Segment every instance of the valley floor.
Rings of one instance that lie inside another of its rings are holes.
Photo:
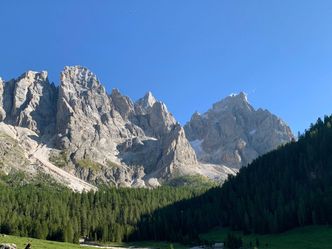
[[[8,235],[0,235],[0,243],[13,243],[17,245],[17,249],[23,249],[27,243],[31,243],[33,249],[92,249],[98,248],[94,246],[82,246],[77,244],[58,242],[54,241],[42,240],[32,238],[12,236]],[[188,247],[176,243],[172,244],[168,242],[150,241],[144,241],[146,242],[124,243],[113,243],[105,244],[105,247],[99,247],[100,248],[106,248],[106,247],[111,248],[126,249],[130,248],[143,249],[154,248],[163,249],[167,249],[171,248],[171,246],[175,249],[184,249]]]
[[[332,226],[309,226],[307,227],[294,229],[283,233],[278,234],[260,235],[244,235],[239,232],[235,232],[236,235],[241,236],[244,242],[245,247],[250,245],[250,240],[254,246],[257,238],[259,242],[259,248],[278,249],[332,249]],[[230,232],[234,234],[227,229],[216,229],[205,234],[201,235],[201,239],[213,242],[222,242]]]
[[[245,246],[249,248],[249,244],[251,241],[254,246],[257,238],[260,244],[259,248],[278,249],[332,249],[332,226],[309,226],[307,227],[294,229],[283,233],[270,235],[244,235],[239,232],[231,232],[232,233],[242,237]],[[15,243],[19,249],[24,248],[27,243],[31,243],[33,249],[58,249],[62,248],[71,249],[94,249],[97,247],[83,246],[75,244],[66,243],[34,239],[30,238],[2,235],[0,235],[0,243]],[[125,243],[110,243],[104,245],[114,248],[124,249],[129,248],[151,248],[168,249],[173,247],[175,249],[184,249],[188,247],[176,243],[172,244],[168,242],[148,241],[147,242]],[[230,230],[226,229],[215,229],[207,233],[201,235],[201,239],[212,242],[222,242],[230,232]]]

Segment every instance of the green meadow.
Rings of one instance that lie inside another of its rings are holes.
[[[69,249],[95,249],[95,247],[84,246],[84,247],[77,244],[68,243],[43,240],[36,239],[24,237],[20,237],[14,236],[7,235],[3,236],[0,236],[0,243],[12,243],[16,244],[18,249],[24,249],[27,243],[31,243],[33,249],[58,249],[62,248]],[[133,247],[143,247],[150,248],[169,249],[173,247],[175,249],[183,249],[187,248],[186,246],[176,243],[163,242],[155,241],[142,241],[144,242],[130,243],[112,243],[106,244],[103,246],[116,247],[128,247],[126,248]]]
[[[257,239],[259,242],[259,248],[278,249],[332,249],[332,226],[311,226],[307,227],[294,229],[280,234],[258,235],[244,235],[240,232],[234,232],[227,229],[215,229],[207,233],[201,235],[200,239],[211,242],[223,242],[226,237],[229,233],[232,233],[242,237],[245,247],[249,247],[251,241],[254,247]],[[0,243],[13,243],[17,245],[19,249],[23,249],[27,243],[31,243],[33,249],[58,249],[62,248],[71,249],[75,249],[82,248],[91,249],[96,247],[88,247],[75,244],[51,241],[23,237],[11,236],[0,236]],[[120,247],[141,247],[165,249],[169,249],[173,247],[175,249],[185,249],[187,246],[175,243],[152,241],[145,241],[147,242],[125,243],[115,243],[105,244],[105,246]]]
[[[282,233],[278,234],[260,235],[244,235],[239,232],[232,232],[227,229],[215,229],[205,234],[201,234],[201,239],[212,242],[223,242],[226,237],[229,233],[233,233],[237,235],[242,237],[245,246],[249,246],[251,241],[254,247],[256,243],[257,238],[259,242],[259,248],[280,249],[332,249],[332,226],[309,226],[307,227],[299,228],[295,229]]]

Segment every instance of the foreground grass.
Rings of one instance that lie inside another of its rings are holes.
[[[175,243],[160,241],[138,241],[140,242],[122,243],[104,243],[105,246],[116,247],[132,247],[151,248],[165,249],[169,249],[172,247],[175,249],[186,249],[189,247],[183,244]]]
[[[294,229],[284,233],[269,235],[244,235],[239,232],[231,232],[227,229],[217,229],[213,230],[208,233],[201,235],[201,239],[206,240],[212,242],[223,242],[229,232],[230,233],[236,234],[242,236],[245,246],[249,246],[250,240],[254,246],[257,238],[259,240],[260,248],[279,249],[332,249],[332,226],[309,226],[307,227]]]
[[[248,246],[251,241],[254,246],[257,238],[260,244],[259,248],[278,249],[332,249],[332,226],[308,226],[310,227],[298,228],[284,233],[269,235],[244,235],[239,232],[231,232],[227,229],[215,229],[207,233],[200,236],[202,240],[213,242],[223,242],[226,237],[229,233],[234,233],[242,236],[245,246]],[[33,249],[58,249],[62,248],[71,249],[91,249],[95,247],[83,247],[76,244],[58,242],[34,239],[30,238],[11,236],[6,236],[4,237],[0,236],[0,243],[13,243],[17,245],[19,249],[23,249],[27,243],[31,243]],[[121,247],[141,247],[165,249],[171,249],[171,244],[168,242],[144,241],[146,242],[120,243],[108,243],[104,246]],[[184,245],[173,243],[173,249],[183,249],[188,248]]]
[[[18,249],[24,249],[27,243],[31,243],[33,249],[64,249],[62,248],[69,249],[96,249],[95,247],[81,246],[77,244],[66,243],[60,242],[51,241],[35,239],[31,238],[12,236],[0,236],[0,243],[12,243],[16,244]],[[105,246],[120,247],[144,247],[164,249],[170,249],[170,243],[168,242],[143,241],[145,242],[125,243],[111,243],[105,244]],[[174,249],[183,249],[187,248],[186,246],[179,244],[176,243],[172,244]]]
[[[62,248],[71,249],[76,249],[80,248],[80,249],[84,248],[88,249],[92,249],[94,247],[82,247],[77,244],[66,243],[60,242],[51,241],[35,239],[31,238],[12,236],[7,236],[7,235],[4,237],[0,236],[0,243],[12,243],[16,244],[18,249],[24,249],[27,243],[31,243],[33,249],[43,249],[41,248],[48,249],[58,249]]]

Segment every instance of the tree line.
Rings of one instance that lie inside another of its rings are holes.
[[[78,243],[79,237],[86,236],[93,240],[118,242],[127,241],[135,229],[142,216],[150,214],[155,210],[166,206],[183,199],[188,199],[200,194],[203,190],[193,189],[186,187],[177,188],[171,187],[164,187],[153,190],[145,189],[131,189],[127,188],[119,189],[114,188],[101,190],[97,192],[81,193],[75,193],[65,188],[60,187],[56,188],[45,185],[40,186],[30,185],[11,187],[0,186],[0,233],[45,239]]]

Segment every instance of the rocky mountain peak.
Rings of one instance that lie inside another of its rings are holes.
[[[243,92],[238,93],[240,94],[232,94],[218,102],[214,104],[213,105],[211,111],[216,112],[232,110],[236,110],[241,109],[249,111],[254,111],[254,109],[250,104],[248,100],[247,95]]]
[[[246,165],[258,156],[276,148],[282,144],[290,142],[293,138],[290,128],[279,118],[267,111],[261,109],[255,110],[249,103],[246,94],[242,92],[235,95],[231,95],[220,101],[214,104],[212,108],[202,115],[194,114],[189,122],[185,126],[186,135],[195,150],[199,160],[206,163],[223,164],[230,167],[238,168]]]
[[[130,98],[121,94],[119,90],[116,88],[114,88],[110,96],[112,100],[113,104],[115,108],[119,113],[124,120],[127,120],[131,114],[132,115],[134,112],[134,105]]]
[[[197,111],[195,111],[192,116],[192,117],[196,117],[194,118],[199,117],[202,115]]]
[[[247,94],[245,92],[241,92],[238,94],[233,94],[232,97],[237,97],[243,100],[244,101],[248,102]]]
[[[119,89],[117,88],[113,88],[111,94],[111,96],[122,96],[122,95]]]
[[[24,78],[30,80],[32,83],[35,80],[41,80],[45,81],[48,80],[48,72],[46,71],[37,72],[35,71],[29,70],[25,73],[23,74],[18,78]]]
[[[191,121],[198,120],[202,120],[204,117],[198,112],[196,111],[192,114],[190,122]]]
[[[3,84],[2,111],[2,119],[7,123],[14,125],[28,128],[37,133],[43,133],[47,131],[54,120],[55,110],[54,104],[56,97],[56,89],[54,85],[49,83],[46,71],[37,72],[33,71],[28,71],[19,77],[11,80]]]
[[[88,69],[84,67],[80,66],[65,66],[64,69],[61,74],[61,85],[70,87],[70,85],[75,88],[82,91],[90,89],[99,89],[103,88],[97,78],[95,74]]]
[[[138,100],[137,100],[135,104],[141,108],[145,110],[148,110],[152,108],[153,106],[157,101],[156,99],[150,91],[146,93],[143,98],[142,98]]]

